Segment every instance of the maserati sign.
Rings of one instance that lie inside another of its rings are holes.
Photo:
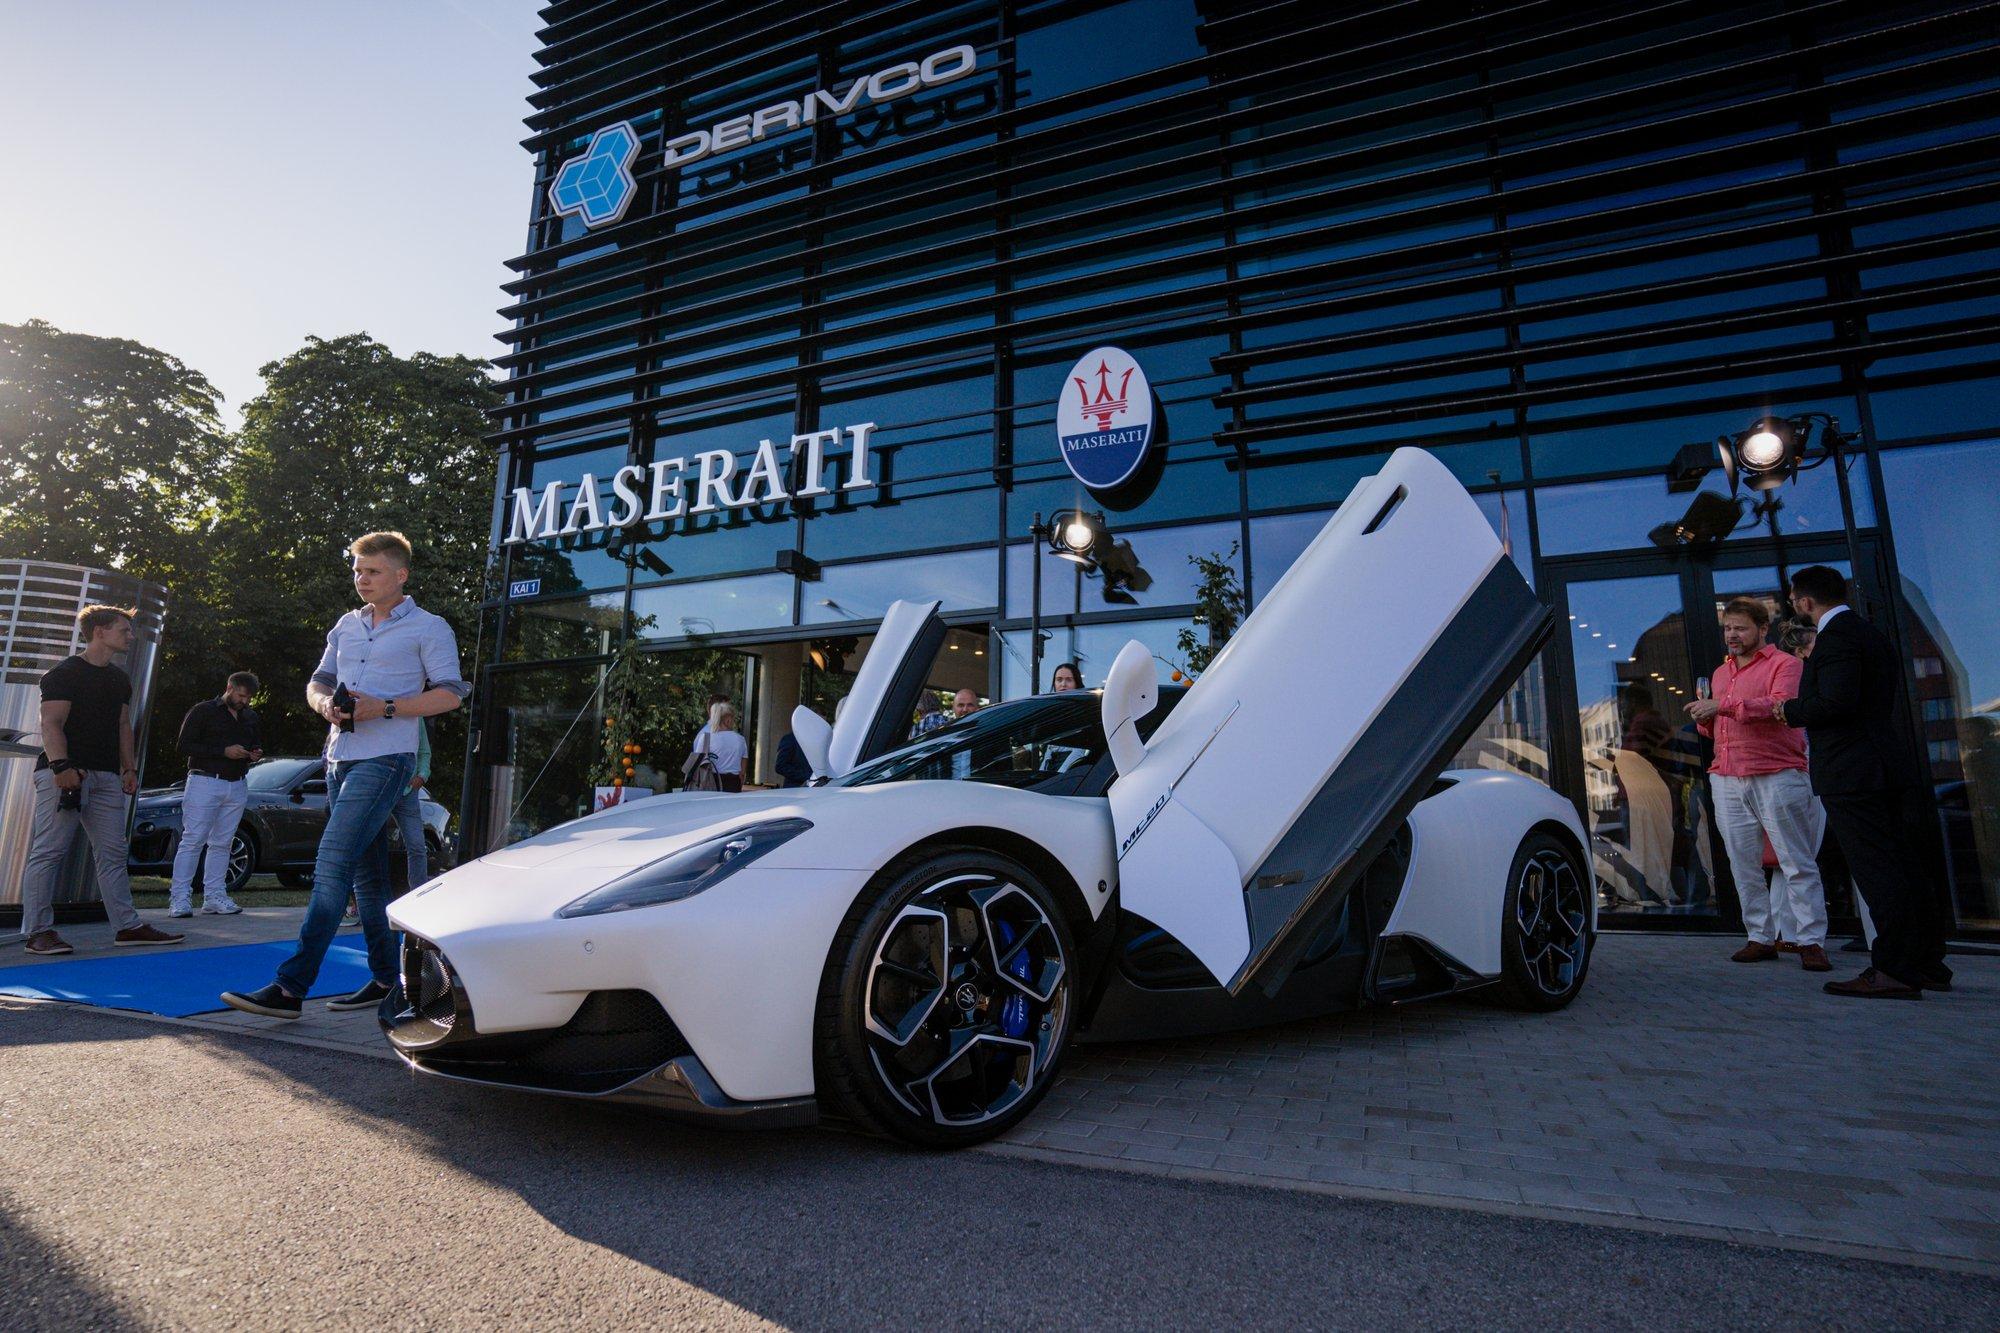
[[[871,489],[878,485],[870,474],[870,436],[877,426],[870,422],[792,436],[782,464],[778,445],[763,438],[739,481],[737,455],[726,449],[701,451],[691,461],[682,457],[660,459],[649,466],[626,465],[608,477],[612,500],[605,504],[597,475],[585,473],[574,483],[551,481],[539,491],[527,486],[513,489],[506,544],[630,526],[639,523],[831,494],[824,475],[829,462],[839,460],[828,452],[848,440],[846,477],[838,487],[843,492]]]
[[[1078,480],[1091,490],[1111,490],[1131,478],[1144,461],[1156,435],[1153,396],[1146,375],[1133,357],[1120,348],[1109,346],[1097,348],[1076,363],[1065,382],[1058,404],[1056,426],[1063,461]]]

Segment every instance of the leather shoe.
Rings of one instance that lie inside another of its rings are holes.
[[[1827,972],[1832,970],[1832,965],[1821,945],[1802,946],[1797,950],[1802,970],[1813,972]]]
[[[1849,981],[1825,983],[1823,988],[1828,994],[1854,998],[1918,1000],[1923,999],[1921,990],[1898,981],[1871,966]]]
[[[1948,992],[1952,990],[1952,974],[1949,968],[1944,968],[1935,973],[1925,973],[1918,978],[1917,984],[1919,989],[1929,991]]]
[[[1741,949],[1731,955],[1730,961],[1740,963],[1750,963],[1775,959],[1780,955],[1775,944],[1760,942],[1752,940],[1747,942]]]

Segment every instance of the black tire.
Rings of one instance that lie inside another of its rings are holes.
[[[277,877],[281,886],[294,890],[309,890],[313,884],[314,873],[312,869],[284,868],[277,871]]]
[[[826,1109],[866,1130],[934,1150],[971,1146],[1002,1134],[1030,1113],[1054,1081],[1072,1029],[1076,951],[1068,922],[1052,890],[1010,858],[979,849],[933,848],[901,858],[850,910],[834,940],[822,979],[815,1025],[816,1082]]]
[[[1595,943],[1590,911],[1593,882],[1577,851],[1563,840],[1545,832],[1532,832],[1523,840],[1509,869],[1503,919],[1503,979],[1499,989],[1501,998],[1515,1007],[1543,1013],[1563,1008],[1575,998],[1585,982]]]

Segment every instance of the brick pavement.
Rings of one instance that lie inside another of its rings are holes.
[[[1061,1081],[1025,1125],[987,1151],[1086,1165],[1737,1236],[1744,1240],[2000,1269],[2000,1085],[1992,1078],[2000,1048],[2000,957],[1954,957],[1958,989],[1917,1003],[1835,1001],[1790,960],[1749,966],[1727,963],[1734,939],[1619,935],[1603,937],[1584,996],[1558,1015],[1526,1015],[1467,997],[1201,1039],[1077,1048]],[[163,1021],[391,1058],[369,1013],[331,1014],[315,1003],[296,1024],[229,1012]],[[1854,955],[1837,955],[1836,977],[1858,966]]]
[[[1467,997],[1196,1040],[1082,1048],[1039,1111],[1005,1141],[1017,1151],[1079,1163],[1144,1164],[1176,1174],[1591,1215],[1597,1220],[1727,1229],[1754,1240],[1860,1247],[2000,1267],[2000,957],[1954,957],[1957,989],[1916,1003],[1836,1001],[1793,962],[1729,964],[1733,938],[1605,936],[1584,994],[1561,1014],[1531,1016]],[[1836,955],[1836,977],[1858,969],[1855,955]]]

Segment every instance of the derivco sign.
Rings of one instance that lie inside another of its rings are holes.
[[[853,82],[840,94],[817,89],[798,101],[784,101],[666,140],[661,165],[671,167],[695,163],[713,154],[758,142],[771,135],[808,126],[855,111],[863,105],[884,105],[923,90],[951,83],[975,73],[978,54],[971,45],[959,45],[933,54],[920,61],[897,63]]]
[[[871,422],[792,436],[783,465],[773,440],[763,439],[739,481],[737,457],[729,450],[702,450],[690,460],[680,457],[662,459],[646,467],[628,464],[609,476],[612,501],[607,506],[599,495],[600,478],[585,472],[576,482],[552,481],[540,490],[522,486],[512,492],[506,544],[631,526],[635,524],[829,494],[836,489],[825,484],[827,464],[840,458],[829,452],[847,441],[846,475],[837,488],[842,492],[872,489],[878,485],[869,472],[869,440],[877,425]]]
[[[1074,476],[1091,490],[1109,490],[1129,480],[1143,463],[1155,437],[1155,416],[1152,392],[1145,373],[1132,356],[1114,345],[1093,350],[1075,364],[1066,380],[1058,403],[1056,425],[1062,458]]]

